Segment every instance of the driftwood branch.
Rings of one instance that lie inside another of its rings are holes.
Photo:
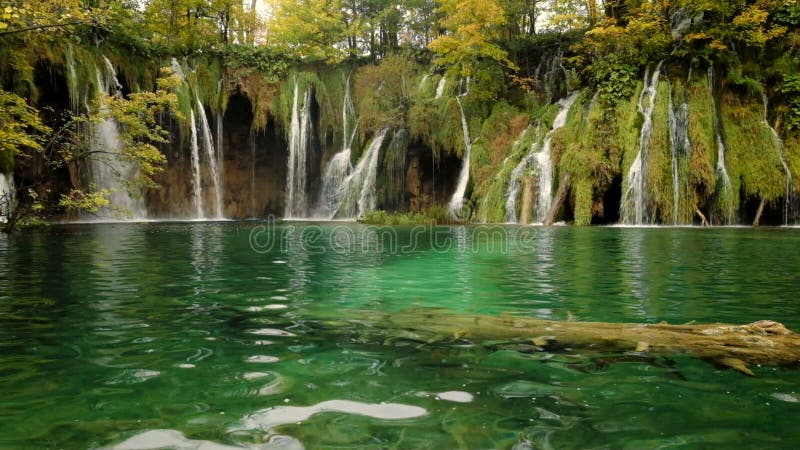
[[[754,364],[776,366],[794,365],[800,361],[800,335],[789,330],[780,323],[766,320],[744,325],[712,324],[702,325],[691,324],[683,325],[585,322],[544,320],[533,318],[505,316],[475,316],[457,315],[439,310],[427,311],[422,310],[388,314],[359,312],[361,323],[366,319],[371,326],[409,336],[433,336],[468,339],[475,341],[509,340],[529,343],[545,348],[552,345],[612,352],[635,352],[658,355],[681,354],[707,359],[749,375],[754,375],[747,365]]]

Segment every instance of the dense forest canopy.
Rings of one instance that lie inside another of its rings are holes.
[[[159,72],[173,57],[199,69],[191,73],[192,92],[213,110],[225,110],[227,98],[211,84],[224,82],[227,89],[244,92],[254,104],[254,127],[265,125],[271,116],[288,123],[289,98],[281,85],[290,73],[318,71],[323,67],[361,67],[355,84],[356,95],[383,89],[380,99],[362,95],[357,105],[362,138],[386,124],[404,127],[433,150],[460,153],[460,128],[434,130],[414,117],[430,117],[432,105],[420,102],[407,86],[411,78],[424,73],[471,81],[463,107],[479,134],[473,159],[486,163],[472,170],[475,193],[489,199],[499,188],[483,182],[496,173],[514,135],[539,118],[555,114],[547,106],[572,91],[585,90],[579,102],[589,107],[583,120],[594,125],[577,143],[555,136],[556,162],[577,179],[571,190],[576,206],[575,221],[586,224],[596,212],[597,199],[623,164],[630,163],[625,146],[637,136],[623,136],[622,123],[638,130],[637,117],[623,112],[640,87],[642,76],[664,63],[675,81],[679,75],[688,81],[670,87],[670,93],[690,99],[698,86],[692,84],[693,70],[714,73],[703,89],[769,102],[768,122],[786,142],[788,165],[798,174],[800,159],[792,156],[800,124],[800,5],[794,0],[651,0],[265,0],[3,0],[0,15],[0,172],[10,173],[16,161],[37,159],[58,170],[92,154],[80,148],[80,127],[111,117],[123,124],[124,157],[141,167],[145,186],[166,162],[157,147],[171,137],[159,125],[158,114],[169,109],[185,121],[194,99],[182,90],[176,68]],[[99,107],[78,105],[66,117],[43,102],[36,77],[38,66],[63,67],[70,58],[99,57],[108,53],[128,81],[124,92]],[[741,170],[733,183],[746,195],[775,202],[783,193],[780,182],[769,183],[777,162],[761,171]],[[685,206],[691,216],[714,192],[714,160],[691,159],[693,205]],[[55,208],[96,208],[104,195],[85,186],[60,197]],[[743,103],[729,113],[744,121],[761,113]],[[555,85],[545,74],[554,63],[564,75]],[[308,79],[322,98],[325,81]],[[712,154],[713,141],[696,153]],[[565,132],[581,134],[569,120]],[[454,115],[452,103],[440,116]],[[652,201],[666,203],[656,191]],[[735,160],[731,164],[749,165],[752,161]],[[737,103],[725,96],[724,105]]]

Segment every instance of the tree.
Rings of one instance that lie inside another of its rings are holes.
[[[277,47],[283,51],[293,56],[306,61],[323,61],[336,62],[341,60],[345,55],[342,45],[345,39],[345,22],[343,17],[342,6],[340,0],[271,0],[273,14],[267,25],[267,35],[269,44]]]
[[[442,0],[440,10],[444,17],[442,24],[447,33],[440,36],[431,43],[430,47],[437,55],[436,65],[443,67],[448,67],[458,75],[464,77],[475,75],[481,64],[495,64],[516,71],[516,66],[508,57],[507,53],[498,43],[501,26],[507,22],[503,9],[493,0]]]
[[[159,124],[158,119],[162,113],[171,112],[177,114],[177,96],[174,92],[182,82],[179,76],[171,73],[170,69],[162,69],[162,76],[157,81],[157,90],[153,92],[139,92],[130,94],[127,98],[111,97],[101,93],[91,112],[72,116],[57,129],[52,129],[43,123],[40,112],[19,96],[0,90],[0,155],[9,160],[26,160],[37,158],[50,171],[55,171],[74,163],[89,163],[100,155],[85,142],[85,127],[106,120],[114,120],[120,125],[121,154],[112,156],[136,165],[139,170],[139,180],[120,180],[131,189],[141,186],[154,186],[153,176],[162,169],[167,160],[154,144],[168,142],[168,133]],[[8,211],[7,218],[0,231],[7,232],[13,231],[19,224],[35,218],[38,214],[52,212],[56,210],[82,210],[95,212],[108,204],[109,191],[77,188],[56,199],[51,199],[44,185],[46,180],[38,180],[32,185],[19,187],[25,190],[19,193],[27,198],[22,201],[6,198],[3,207]]]
[[[74,27],[85,25],[101,26],[105,24],[107,16],[103,10],[90,7],[86,8],[81,0],[46,0],[32,1],[13,0],[3,2],[2,10],[0,10],[0,37],[36,31],[41,31],[49,33],[70,33]]]

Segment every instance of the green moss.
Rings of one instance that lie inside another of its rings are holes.
[[[790,136],[784,140],[784,154],[790,171],[793,175],[792,179],[793,181],[793,190],[796,192],[800,192],[800,136],[795,134]]]
[[[447,210],[443,205],[434,205],[419,213],[391,213],[381,210],[368,212],[359,219],[360,222],[365,224],[383,226],[423,225],[447,225],[456,223]]]
[[[689,138],[691,145],[691,152],[686,163],[686,178],[688,186],[685,192],[687,207],[694,215],[694,209],[706,209],[705,206],[710,204],[716,191],[716,181],[715,166],[717,147],[714,126],[714,115],[711,90],[706,76],[695,80],[691,80],[685,90],[688,107],[688,118]]]
[[[767,125],[764,121],[762,103],[755,99],[728,94],[723,97],[722,109],[723,125],[727,150],[727,161],[731,178],[735,188],[740,182],[742,191],[745,196],[763,198],[770,202],[783,196],[785,189],[784,182],[785,178],[780,161],[780,152]]]
[[[593,210],[602,215],[602,209],[596,209],[595,204],[602,204],[601,199],[615,177],[620,176],[622,156],[626,155],[632,161],[638,149],[638,136],[640,124],[636,107],[637,98],[632,96],[627,102],[619,102],[610,110],[587,92],[582,92],[568,115],[565,127],[555,133],[553,140],[553,153],[556,166],[556,181],[565,173],[572,174],[575,215],[581,217],[580,224],[590,224]],[[591,186],[591,196],[585,191],[578,195],[577,188],[587,190],[586,186]]]
[[[592,180],[581,178],[572,183],[573,201],[575,205],[574,214],[575,226],[587,226],[591,224],[592,219],[592,215],[594,191]]]
[[[671,148],[669,117],[669,84],[662,79],[659,84],[653,116],[652,137],[647,150],[646,185],[648,199],[653,220],[663,223],[671,223],[673,219],[673,204]]]

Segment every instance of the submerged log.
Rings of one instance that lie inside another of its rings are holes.
[[[484,341],[503,340],[523,341],[542,347],[553,345],[613,352],[633,352],[662,355],[683,354],[707,359],[749,375],[754,375],[747,365],[754,364],[776,366],[794,365],[800,361],[800,335],[789,330],[781,323],[764,320],[744,325],[713,324],[701,325],[692,324],[682,325],[555,321],[523,317],[501,316],[464,316],[436,310],[432,311],[411,311],[392,314],[360,313],[361,317],[370,317],[369,321],[375,326],[412,335],[428,335]]]

